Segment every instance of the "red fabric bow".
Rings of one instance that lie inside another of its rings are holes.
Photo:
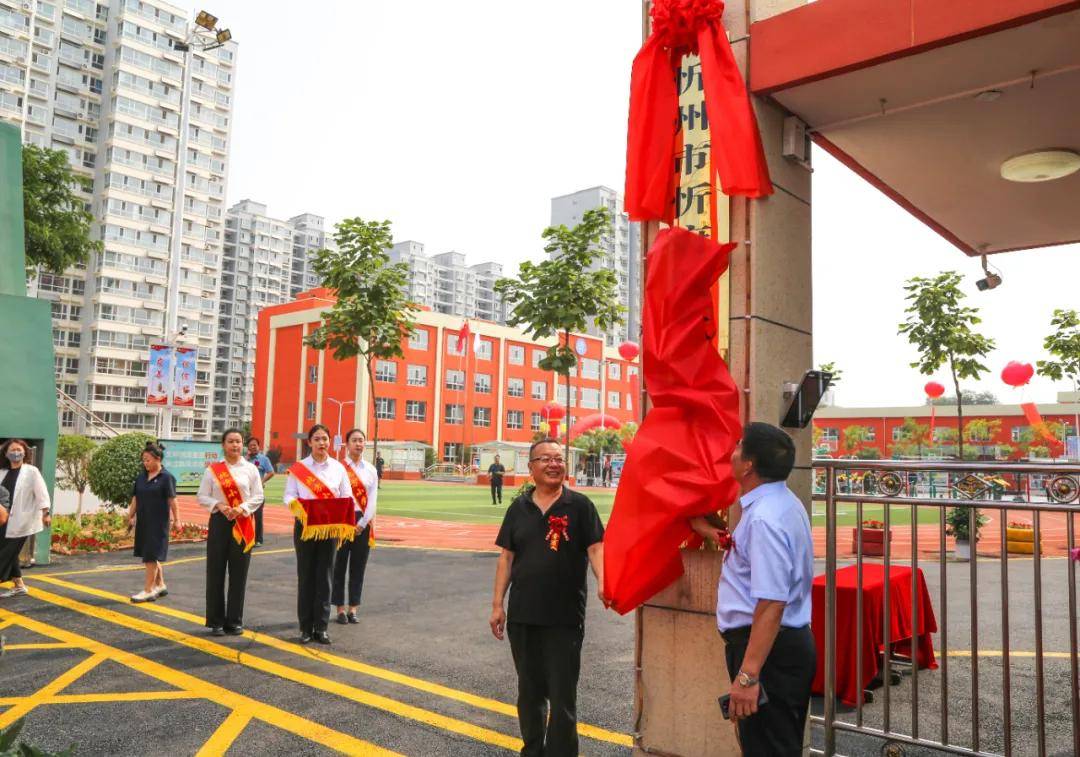
[[[619,613],[627,613],[678,578],[683,571],[679,547],[693,535],[687,519],[727,508],[737,498],[738,488],[731,474],[730,457],[741,435],[738,388],[709,336],[715,332],[715,312],[709,290],[726,268],[733,244],[722,245],[688,230],[674,228],[661,231],[647,258],[649,267],[645,296],[642,369],[653,407],[646,415],[627,456],[604,539],[605,595]]]
[[[651,10],[652,32],[633,61],[631,81],[625,207],[632,221],[660,220],[670,224],[674,221],[675,164],[680,128],[678,81],[682,57],[687,54],[699,54],[710,130],[711,171],[718,173],[724,194],[765,197],[773,191],[755,117],[740,72],[736,64],[721,20],[724,4],[718,0],[654,0]]]
[[[554,551],[558,551],[560,540],[564,540],[568,542],[570,539],[568,532],[568,516],[549,516],[548,520],[549,524],[549,530],[546,537],[549,543],[550,549]]]

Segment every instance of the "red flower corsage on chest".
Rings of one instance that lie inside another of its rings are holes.
[[[568,516],[548,516],[549,531],[545,537],[552,551],[558,551],[561,541],[569,541],[570,539],[568,532]]]

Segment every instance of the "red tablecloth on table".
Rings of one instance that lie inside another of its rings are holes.
[[[863,563],[863,623],[862,648],[856,651],[857,567],[853,565],[836,571],[836,695],[846,704],[854,706],[867,685],[879,672],[878,658],[884,644],[883,614],[885,570],[881,564]],[[894,655],[911,658],[911,637],[918,636],[916,659],[919,668],[937,669],[931,634],[937,630],[936,619],[922,570],[918,571],[917,582],[919,594],[918,627],[916,634],[912,629],[911,568],[894,566],[889,569],[890,641]],[[817,652],[817,669],[813,685],[814,694],[824,694],[825,593],[825,575],[814,578],[812,598],[812,626]],[[857,657],[861,653],[863,681],[857,681]]]

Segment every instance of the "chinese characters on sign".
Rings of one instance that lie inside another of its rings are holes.
[[[196,371],[196,349],[192,347],[178,347],[174,348],[164,345],[151,345],[150,350],[147,375],[148,382],[146,400],[148,405],[166,406],[170,404],[176,407],[194,407]]]

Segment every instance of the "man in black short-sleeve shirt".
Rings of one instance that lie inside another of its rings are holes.
[[[530,450],[530,473],[537,488],[515,499],[508,508],[495,544],[502,548],[496,572],[491,628],[498,640],[507,633],[519,681],[518,716],[524,746],[520,754],[526,757],[575,757],[578,753],[576,698],[585,615],[588,566],[593,566],[603,602],[603,527],[594,504],[586,497],[563,486],[567,472],[559,444],[551,439],[535,443]],[[502,607],[508,586],[510,591],[508,613]]]

